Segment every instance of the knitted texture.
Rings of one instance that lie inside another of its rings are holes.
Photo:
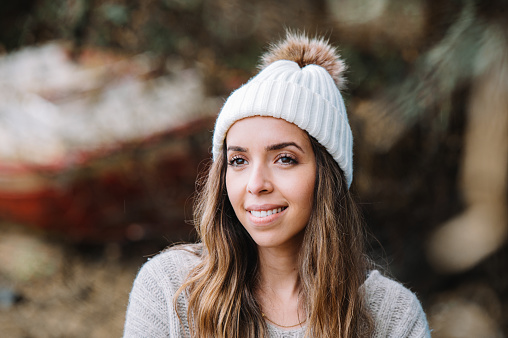
[[[310,64],[302,68],[294,61],[280,60],[274,62],[268,66],[244,85],[232,93],[225,103],[216,121],[213,139],[213,155],[214,159],[221,155],[224,140],[229,129],[235,122],[241,119],[253,116],[266,116],[280,118],[296,125],[306,131],[325,147],[337,162],[344,173],[349,188],[353,177],[352,153],[353,139],[343,99],[331,75],[321,66]]]
[[[181,323],[175,311],[173,298],[176,291],[181,285],[192,267],[198,263],[199,259],[195,254],[179,249],[173,249],[162,253],[149,260],[140,270],[134,283],[128,306],[124,331],[124,337],[189,337],[189,326],[187,318],[187,299],[182,293],[177,300],[177,304],[181,318]],[[378,271],[371,271],[363,286],[365,288],[367,303],[375,321],[375,331],[373,337],[408,337],[417,338],[430,336],[426,317],[418,300],[414,294],[400,284],[382,276]],[[269,338],[304,338],[305,328],[286,330],[267,323]]]

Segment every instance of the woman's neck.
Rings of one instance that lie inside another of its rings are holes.
[[[301,323],[305,317],[300,300],[300,284],[298,270],[298,252],[283,251],[274,249],[261,248],[258,250],[259,258],[259,280],[256,295],[262,311],[269,320],[274,322],[281,326],[286,326]]]
[[[302,231],[299,235],[295,237],[293,241],[289,241],[285,245],[276,247],[258,247],[259,271],[259,278],[260,286],[268,286],[276,290],[286,290],[299,291],[298,286],[298,264],[299,256],[303,240],[304,232]]]
[[[268,287],[274,290],[283,291],[298,291],[298,253],[271,249],[263,248],[258,250],[259,260],[259,286],[263,288]]]

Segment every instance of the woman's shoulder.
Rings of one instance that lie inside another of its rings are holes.
[[[191,269],[200,261],[201,245],[197,244],[182,244],[165,249],[156,255],[148,259],[146,263],[141,267],[140,274],[143,272],[156,276],[160,276],[162,278],[175,277],[179,276],[180,277],[185,278]]]
[[[182,325],[174,307],[174,297],[192,268],[200,261],[200,245],[179,245],[165,250],[151,258],[142,266],[137,275],[130,294],[123,337],[167,336],[169,331],[170,336],[183,336],[188,330],[188,324]],[[186,302],[184,294],[180,294],[177,301],[178,307],[183,310],[181,316],[185,319],[186,307]]]
[[[177,245],[164,250],[152,257],[148,258],[148,260],[141,268],[138,274],[138,279],[148,279],[163,284],[171,284],[175,286],[183,283],[192,268],[196,266],[200,260],[201,246],[198,244],[186,244],[184,245]]]
[[[419,303],[414,293],[400,283],[382,275],[379,271],[374,270],[369,273],[364,285],[369,305],[375,307],[379,306],[384,301],[392,300],[391,301],[401,302],[406,305],[412,305],[415,301]]]
[[[425,314],[419,301],[415,294],[401,284],[391,279],[383,276],[379,271],[375,270],[370,272],[364,284],[367,304],[374,318],[376,335],[374,336],[393,337],[430,337],[430,333]]]

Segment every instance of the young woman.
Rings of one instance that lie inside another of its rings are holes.
[[[288,34],[286,40],[274,46],[263,58],[262,71],[228,97],[216,121],[213,140],[213,163],[196,204],[194,221],[200,236],[200,244],[174,246],[154,257],[143,266],[135,280],[127,311],[124,337],[422,337],[430,337],[425,315],[415,295],[401,285],[370,269],[364,252],[362,220],[349,191],[352,178],[352,136],[340,90],[344,82],[341,75],[345,68],[335,49],[321,39],[309,39],[302,35]]]

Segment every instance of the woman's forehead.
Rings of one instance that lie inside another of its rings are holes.
[[[265,142],[285,140],[286,141],[297,141],[310,143],[307,133],[294,124],[283,119],[264,116],[254,116],[239,120],[231,126],[226,136],[226,143],[229,144],[237,142],[247,143],[250,142]]]

